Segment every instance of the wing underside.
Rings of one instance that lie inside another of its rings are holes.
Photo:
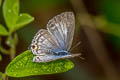
[[[32,41],[32,44],[30,45],[36,45],[38,46],[34,49],[32,49],[33,54],[35,55],[33,59],[34,62],[47,62],[58,59],[68,58],[77,56],[80,54],[73,54],[75,55],[70,54],[62,56],[57,56],[51,53],[54,53],[61,50],[66,51],[67,51],[71,48],[74,32],[75,23],[74,14],[71,12],[63,12],[65,13],[61,13],[61,14],[56,16],[49,21],[47,25],[47,30],[43,29],[39,30],[34,37]]]
[[[58,44],[54,38],[53,38],[51,34],[48,33],[50,32],[46,31],[48,30],[42,29],[38,31],[32,41],[32,44],[30,45],[37,45],[37,48],[36,49],[32,49],[32,52],[36,55],[43,55],[48,54],[54,52],[55,52],[55,51],[60,49]]]
[[[65,13],[61,13],[61,14],[56,16],[49,21],[47,25],[47,28],[51,35],[53,35],[57,41],[61,49],[62,47],[63,50],[67,50],[67,51],[71,48],[74,32],[75,23],[74,14],[71,12],[63,12]]]
[[[73,54],[71,55],[70,53],[69,55],[61,56],[48,55],[50,56],[46,55],[42,56],[34,56],[33,61],[34,62],[48,62],[59,59],[71,58],[72,57],[80,56],[82,54]]]

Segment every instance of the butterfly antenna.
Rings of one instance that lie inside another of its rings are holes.
[[[74,46],[69,50],[71,51],[79,45],[81,44],[81,41],[79,42]]]
[[[85,58],[81,56],[78,56],[80,59],[85,60]]]
[[[84,59],[86,58],[82,57],[82,53],[74,53],[76,54],[80,54],[76,57],[78,57],[82,60],[86,60]]]

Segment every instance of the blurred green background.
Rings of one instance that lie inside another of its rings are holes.
[[[63,12],[70,11],[74,12],[76,19],[75,33],[73,43],[73,47],[77,42],[82,41],[81,45],[76,47],[72,52],[75,53],[82,53],[82,55],[85,59],[86,60],[82,60],[78,57],[71,59],[75,64],[75,68],[67,72],[63,73],[50,75],[36,76],[21,78],[13,78],[9,77],[8,80],[120,80],[120,0],[20,0],[20,12],[23,13],[25,12],[31,14],[36,19],[31,23],[29,24],[17,31],[19,38],[19,42],[17,46],[16,55],[26,50],[30,44],[33,37],[36,32],[40,29],[46,29],[46,25],[49,20],[53,17]],[[10,60],[9,56],[0,53],[2,56],[2,60],[0,63],[0,71],[4,72],[6,66],[9,64]],[[2,7],[0,7],[0,23],[5,25],[5,24],[2,12]],[[6,49],[8,48],[4,43],[5,37],[2,37],[3,39],[2,43]]]

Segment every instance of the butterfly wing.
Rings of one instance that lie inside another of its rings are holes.
[[[60,48],[62,48],[62,50],[64,50],[68,51],[71,47],[74,33],[75,22],[74,15],[72,12],[63,12],[65,13],[61,13],[61,14],[56,16],[49,21],[47,25],[47,28],[51,35],[53,35],[55,39],[56,39],[58,43]]]
[[[42,29],[36,33],[35,37],[33,38],[31,46],[33,45],[34,45],[33,49],[32,46],[31,49],[34,55],[35,55],[33,59],[33,62],[47,62],[52,61],[58,59],[68,58],[73,57],[80,55],[81,54],[69,54],[61,56],[53,54],[56,53],[58,51],[64,50],[62,51],[67,51],[71,48],[74,32],[75,22],[74,18],[74,14],[71,12],[65,12],[61,14],[56,16],[49,21],[47,25],[47,27],[48,31],[43,29]]]
[[[30,49],[31,49],[34,55],[46,55],[51,54],[57,50],[59,50],[60,49],[58,44],[54,38],[55,37],[52,37],[51,33],[50,35],[48,31],[44,29],[40,29],[35,35],[32,41]]]
[[[71,54],[73,55],[69,54],[68,55],[62,56],[49,55],[39,56],[34,56],[33,61],[34,62],[49,62],[54,60],[67,58],[75,57],[80,55],[82,54]]]

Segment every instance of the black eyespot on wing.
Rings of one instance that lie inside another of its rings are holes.
[[[32,45],[31,48],[34,49],[35,49],[35,45]]]

